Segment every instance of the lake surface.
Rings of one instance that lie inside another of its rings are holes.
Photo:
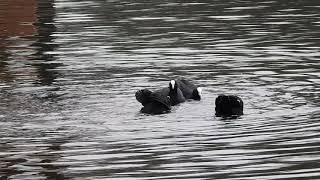
[[[67,0],[18,1],[4,0],[0,2],[0,179],[75,179],[233,179],[320,179],[320,0],[280,0],[274,1],[223,0],[204,1],[166,0],[162,1],[98,0],[85,1]],[[157,89],[168,86],[169,80],[184,76],[203,88],[203,99],[199,101],[189,101],[174,107],[171,113],[151,116],[139,113],[141,106],[135,99],[134,94],[140,88]],[[238,119],[222,119],[214,116],[214,100],[220,94],[236,94],[244,100],[244,116]]]

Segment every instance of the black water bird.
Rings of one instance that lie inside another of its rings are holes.
[[[143,113],[152,114],[161,114],[165,113],[170,112],[171,108],[171,105],[170,98],[164,94],[157,92],[153,92],[147,89],[141,89],[143,90],[138,90],[135,94],[135,96],[138,102],[140,102],[143,106],[140,111]]]
[[[171,103],[171,105],[174,105],[172,106],[185,102],[186,99],[185,98],[182,91],[181,90],[175,80],[171,80],[169,84],[169,95]]]
[[[243,115],[243,102],[241,98],[237,96],[233,95],[220,95],[216,98],[215,103],[215,115],[218,117],[237,117]]]
[[[170,103],[173,107],[174,106],[181,103],[185,102],[186,99],[185,98],[181,90],[176,83],[176,81],[172,80],[171,80],[168,87],[163,88],[155,91],[152,93],[160,94],[158,95],[164,96],[168,96],[170,99]]]
[[[138,90],[135,94],[135,96],[138,102],[140,102],[143,106],[143,107],[140,112],[151,114],[158,114],[165,113],[170,111],[172,106],[185,102],[185,98],[182,92],[174,80],[170,81],[170,82],[168,87],[162,88],[153,92],[148,89],[146,89]]]
[[[186,100],[187,99],[201,100],[201,94],[202,90],[201,88],[196,86],[194,83],[189,80],[183,79],[181,79],[183,78],[175,80],[175,81],[177,85],[182,92]]]

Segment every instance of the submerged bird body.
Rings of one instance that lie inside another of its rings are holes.
[[[217,117],[227,117],[238,116],[243,115],[243,102],[241,98],[237,96],[231,95],[220,95],[216,98],[215,103],[216,107],[215,108],[215,113]]]
[[[153,92],[147,89],[141,89],[143,90],[138,90],[135,95],[138,102],[139,101],[143,106],[143,109],[142,107],[141,112],[151,114],[160,114],[168,112],[171,110],[170,98],[167,96],[159,92]]]

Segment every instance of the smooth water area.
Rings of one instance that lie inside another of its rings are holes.
[[[145,1],[115,0],[37,0],[20,1],[14,0],[0,0],[0,179],[134,179],[301,179],[320,179],[320,0],[280,0],[261,1],[237,0],[189,1],[183,0]],[[141,88],[157,89],[168,86],[169,80],[184,76],[203,88],[203,99],[199,101],[189,101],[174,107],[171,113],[159,115],[146,115],[139,112],[141,105],[135,100],[134,93]],[[238,119],[222,119],[214,116],[214,100],[220,94],[236,94],[244,100],[244,116]]]

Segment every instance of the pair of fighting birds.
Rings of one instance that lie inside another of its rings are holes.
[[[158,90],[152,91],[146,89],[138,90],[135,94],[136,98],[143,106],[141,110],[142,113],[153,114],[160,114],[170,112],[171,107],[184,102],[189,99],[194,100],[201,100],[202,96],[201,92],[202,92],[201,88],[196,86],[193,82],[185,79],[178,79],[174,80],[171,80],[168,87],[162,88]],[[238,96],[230,95],[219,95],[215,101],[215,115],[218,117],[233,117],[243,115],[243,101]]]

